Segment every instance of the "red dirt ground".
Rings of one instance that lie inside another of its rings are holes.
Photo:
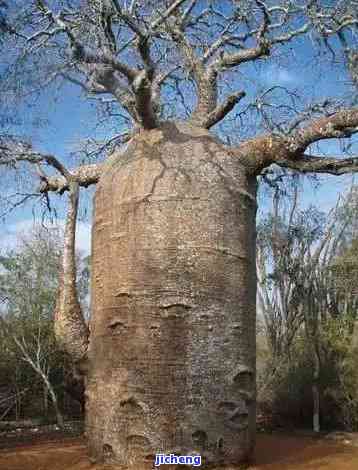
[[[304,436],[286,436],[282,434],[264,435],[260,434],[258,437],[255,461],[248,469],[253,470],[358,470],[358,454],[357,437],[350,438],[342,437],[335,440],[322,438],[318,439]],[[102,470],[109,469],[109,467],[91,465],[87,457],[85,445],[82,439],[77,438],[53,442],[46,442],[35,444],[21,445],[0,451],[0,470]]]

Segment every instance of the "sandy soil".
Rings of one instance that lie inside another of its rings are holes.
[[[248,468],[252,470],[318,470],[322,469],[329,470],[358,470],[358,438],[345,435],[335,436],[331,439],[323,438],[319,439],[305,436],[286,436],[282,434],[259,435],[258,438],[256,454],[254,463]],[[86,455],[86,450],[84,440],[76,438],[53,442],[46,442],[18,446],[0,451],[0,470],[107,470],[109,467],[91,465]]]

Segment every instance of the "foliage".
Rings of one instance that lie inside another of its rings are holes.
[[[19,394],[19,400],[13,401],[14,407],[9,411],[9,415],[13,414],[16,406],[18,415],[43,412],[42,406],[47,407],[48,391],[45,386],[47,378],[62,406],[68,381],[71,377],[72,364],[69,358],[59,350],[56,344],[53,329],[53,315],[58,285],[58,272],[61,255],[60,233],[37,227],[31,234],[21,240],[17,248],[11,250],[0,258],[0,297],[2,307],[0,329],[0,387],[8,386],[8,394]],[[88,260],[83,260],[83,275],[79,273],[79,290],[82,300],[86,300],[88,291]],[[43,397],[44,405],[39,401],[38,397]],[[46,409],[44,414],[52,412]],[[73,403],[71,408],[76,408]]]
[[[264,219],[259,227],[258,248],[259,298],[264,327],[261,334],[266,338],[266,359],[261,359],[258,384],[261,407],[271,409],[295,423],[308,425],[314,404],[319,407],[322,424],[327,427],[337,426],[358,430],[358,372],[355,365],[355,357],[357,350],[357,323],[356,316],[358,312],[357,277],[358,255],[355,229],[357,217],[356,207],[357,193],[354,187],[327,217],[313,206],[303,211],[298,207],[297,192],[288,210],[274,200],[274,213]],[[261,338],[257,344],[264,344]]]

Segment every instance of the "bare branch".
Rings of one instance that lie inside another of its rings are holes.
[[[303,35],[309,31],[310,27],[309,23],[306,23],[306,24],[299,28],[295,30],[290,31],[287,33],[276,37],[271,40],[270,39],[270,44],[280,44],[285,43],[290,41],[294,38],[298,36]]]
[[[349,137],[358,132],[358,108],[342,109],[342,110],[328,116],[311,121],[308,125],[293,132],[287,136],[265,135],[248,141],[242,144],[237,150],[239,156],[255,174],[259,174],[265,168],[274,163],[282,167],[293,169],[306,173],[310,172],[327,173],[338,175],[357,171],[357,158],[335,158],[312,156],[304,152],[310,145],[320,140]]]
[[[14,140],[12,138],[6,139],[3,138],[0,144],[0,165],[9,165],[16,166],[16,162],[25,162],[40,164],[38,163],[45,162],[56,170],[65,178],[70,177],[70,174],[66,168],[54,155],[50,154],[35,152],[30,145],[20,141]]]
[[[225,102],[220,105],[212,112],[208,115],[206,121],[203,122],[203,127],[208,129],[213,126],[217,123],[221,121],[236,105],[246,94],[245,92],[241,91],[236,93],[229,96],[225,101]]]
[[[256,34],[257,44],[255,47],[246,49],[234,54],[224,54],[220,57],[216,59],[212,65],[217,71],[234,67],[246,62],[269,56],[271,44],[269,40],[265,37],[271,21],[265,4],[260,0],[256,1],[263,14],[262,22]]]
[[[225,54],[214,62],[213,65],[217,70],[223,70],[223,69],[235,67],[243,63],[251,61],[264,57],[268,57],[270,52],[269,44],[263,41],[261,44],[253,48],[245,49],[237,53],[233,54]]]
[[[276,162],[279,166],[296,170],[302,173],[323,173],[335,175],[340,175],[354,172],[358,172],[358,157],[350,158],[344,158],[320,157],[304,154],[298,159],[294,159],[280,160]]]
[[[198,0],[191,0],[191,1],[187,7],[184,11],[180,19],[180,21],[181,29],[184,30],[186,26],[187,22],[190,17],[192,11],[196,5]]]
[[[114,5],[119,17],[124,21],[127,25],[136,35],[140,37],[144,37],[146,35],[145,34],[141,29],[138,24],[134,21],[132,16],[129,15],[124,12],[119,3],[118,0],[112,0],[113,5]]]
[[[55,15],[49,7],[45,3],[43,0],[37,0],[37,4],[46,17],[51,19],[68,37],[72,48],[74,58],[87,64],[101,64],[110,65],[115,70],[124,75],[129,81],[133,81],[136,76],[137,72],[127,65],[117,60],[112,54],[100,53],[93,53],[80,42],[73,32],[70,26],[66,22],[61,14]]]
[[[87,187],[98,182],[102,172],[103,168],[103,164],[92,164],[88,165],[84,165],[70,170],[72,180],[76,181],[79,185],[83,187]],[[62,177],[48,177],[43,180],[39,190],[41,194],[42,193],[48,192],[52,191],[62,193],[69,190],[69,186],[67,178]]]
[[[175,0],[167,9],[167,10],[163,12],[159,12],[159,17],[151,23],[151,29],[154,30],[157,28],[164,22],[183,4],[187,0]]]

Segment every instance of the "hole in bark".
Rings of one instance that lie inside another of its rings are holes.
[[[125,408],[126,408],[126,412],[130,413],[133,412],[143,412],[143,408],[140,403],[139,403],[135,397],[131,396],[120,401],[120,407]]]
[[[238,412],[233,413],[231,417],[229,419],[231,424],[233,424],[237,429],[242,430],[246,429],[248,426],[248,413],[246,412],[236,411]]]
[[[252,378],[253,376],[253,371],[250,367],[242,365],[241,365],[239,366],[238,366],[233,376],[233,381],[236,382],[245,377]]]
[[[222,451],[224,442],[222,437],[220,437],[217,441],[217,448],[220,450],[218,451]]]
[[[204,313],[200,315],[200,318],[205,319],[209,319],[210,318],[208,314],[206,313]]]
[[[178,302],[179,303],[175,303],[162,305],[160,307],[162,310],[161,314],[162,318],[174,318],[178,317],[179,318],[184,316],[187,312],[187,311],[191,309],[191,306],[187,304]]]
[[[237,406],[236,402],[224,401],[219,403],[218,407],[220,411],[228,412],[232,412],[236,410]]]
[[[103,456],[105,460],[107,460],[113,457],[114,454],[112,446],[106,443],[106,444],[103,445]]]
[[[246,389],[250,390],[252,388],[252,384],[254,376],[254,372],[253,371],[250,367],[243,365],[239,365],[234,371],[232,375],[232,379],[233,383],[239,385],[241,389],[245,390]]]
[[[119,328],[125,328],[126,326],[127,325],[123,322],[119,320],[115,319],[109,323],[108,328],[112,331],[114,331]]]
[[[193,442],[194,444],[203,448],[205,448],[207,444],[207,435],[205,431],[201,430],[196,430],[192,435]]]
[[[114,297],[131,297],[131,294],[127,292],[119,292],[115,294]]]

